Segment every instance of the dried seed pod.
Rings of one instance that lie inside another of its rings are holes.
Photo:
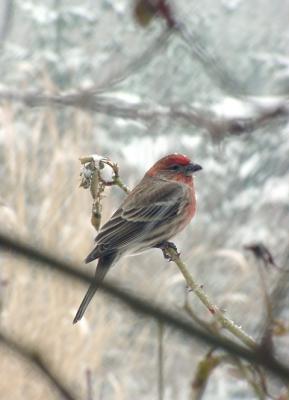
[[[99,230],[101,223],[101,216],[102,206],[100,202],[98,201],[96,202],[94,202],[92,208],[91,223],[97,231]]]
[[[92,172],[90,180],[90,191],[93,199],[96,199],[98,195],[100,182],[99,170],[94,167],[94,169]]]
[[[83,166],[80,173],[81,180],[80,183],[80,187],[82,187],[86,189],[90,187],[90,183],[91,179],[92,171],[85,166]]]

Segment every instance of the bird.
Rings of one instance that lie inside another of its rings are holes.
[[[73,323],[77,323],[83,316],[101,281],[102,281],[109,270],[121,257],[127,254],[136,254],[152,248],[160,248],[174,236],[185,228],[194,216],[196,211],[196,201],[193,174],[202,169],[201,165],[192,162],[190,158],[183,154],[175,153],[164,156],[159,160],[147,171],[142,179],[128,195],[111,217],[100,229],[95,239],[95,246],[85,259],[86,264],[98,259],[95,275],[95,282],[90,285],[85,295],[74,318]]]

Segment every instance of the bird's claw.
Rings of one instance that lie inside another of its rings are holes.
[[[155,246],[156,248],[160,248],[162,250],[164,258],[168,260],[169,261],[173,261],[173,257],[168,252],[169,249],[175,250],[174,251],[179,258],[180,254],[178,251],[176,246],[173,242],[165,241]]]

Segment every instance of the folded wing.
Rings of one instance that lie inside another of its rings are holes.
[[[159,242],[159,237],[166,236],[166,229],[187,203],[186,189],[185,185],[174,182],[160,181],[155,190],[151,190],[149,183],[147,187],[143,184],[136,187],[131,195],[129,195],[120,208],[116,211],[108,222],[104,224],[96,238],[96,248],[87,256],[86,263],[117,250],[121,252],[126,252],[129,248],[138,247],[138,243],[143,243],[145,247],[151,247],[154,241]]]

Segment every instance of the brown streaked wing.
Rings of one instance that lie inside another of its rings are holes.
[[[184,205],[184,200],[186,188],[183,184],[166,182],[162,181],[157,190],[151,191],[148,196],[143,196],[135,201],[129,196],[124,202],[122,207],[116,211],[108,222],[104,224],[96,238],[96,250],[99,250],[99,256],[112,251],[113,249],[126,247],[130,243],[136,242],[143,239],[145,240],[150,231],[171,221],[177,215],[179,211]]]

